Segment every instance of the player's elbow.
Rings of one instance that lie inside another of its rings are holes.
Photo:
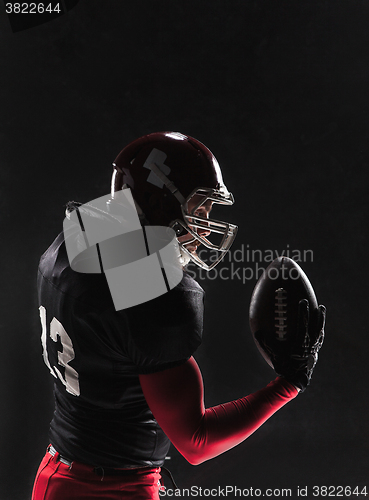
[[[191,465],[196,466],[201,464],[207,460],[195,455],[191,455],[189,456],[185,456],[185,458]]]
[[[201,464],[210,458],[211,457],[204,456],[200,451],[200,450],[182,450],[180,451],[182,455],[191,465],[196,466]]]
[[[181,443],[179,450],[186,460],[192,465],[199,465],[206,461],[214,456],[212,453],[212,448],[207,445],[206,433],[202,431],[203,427],[204,426],[200,425],[195,433],[191,434],[191,437]]]

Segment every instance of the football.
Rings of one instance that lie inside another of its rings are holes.
[[[293,260],[287,257],[277,257],[266,269],[258,281],[253,291],[250,304],[249,317],[250,328],[255,342],[259,350],[269,365],[273,367],[271,360],[271,353],[263,347],[266,345],[273,346],[278,350],[290,351],[298,333],[299,315],[299,304],[301,300],[307,299],[309,306],[309,312],[310,318],[315,317],[318,309],[318,303],[312,286],[308,278],[300,266]]]

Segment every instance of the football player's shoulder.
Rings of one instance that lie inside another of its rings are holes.
[[[170,291],[152,300],[120,312],[127,320],[132,341],[141,354],[159,362],[169,362],[186,358],[192,355],[201,343],[203,326],[203,312],[204,292],[200,285],[188,274],[184,273],[182,281]]]
[[[148,321],[151,325],[155,324],[157,328],[168,325],[177,327],[188,322],[190,318],[194,318],[198,315],[202,315],[204,291],[202,288],[188,273],[184,273],[182,280],[178,285],[168,292],[154,299],[130,308],[125,311],[130,318],[135,318],[135,321],[145,322]]]
[[[147,303],[146,307],[151,310],[151,315],[156,318],[157,324],[167,324],[168,322],[173,325],[187,324],[191,319],[197,322],[199,319],[202,323],[204,298],[205,293],[202,287],[185,271],[183,277],[180,283],[170,291],[155,299]]]
[[[106,278],[104,274],[89,274],[77,272],[71,269],[69,262],[63,233],[60,233],[54,241],[41,257],[38,272],[39,273],[38,282],[39,293],[44,296],[49,294],[51,290],[54,290],[54,295],[60,293],[72,300],[78,300],[79,303],[95,307],[101,310],[103,308],[112,308],[113,304],[107,283]]]
[[[203,295],[205,294],[204,290],[203,289],[197,281],[190,275],[188,271],[185,270],[183,273],[183,277],[177,288],[179,290],[185,290],[197,292]]]
[[[55,239],[49,247],[45,251],[40,258],[39,265],[39,269],[46,278],[51,272],[54,266],[58,256],[60,249],[64,244],[64,236],[61,232]]]

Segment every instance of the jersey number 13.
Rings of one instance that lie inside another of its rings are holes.
[[[67,392],[75,396],[80,396],[79,377],[77,371],[68,364],[75,358],[72,340],[71,339],[60,322],[54,317],[53,318],[50,324],[50,338],[55,342],[57,342],[59,337],[63,350],[62,352],[58,351],[58,365],[65,368],[64,377],[57,366],[51,366],[49,360],[47,349],[47,335],[46,314],[46,310],[44,306],[39,307],[42,330],[41,338],[43,349],[43,355],[44,361],[53,376],[60,379],[64,386]]]

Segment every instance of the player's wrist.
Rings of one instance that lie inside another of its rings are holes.
[[[268,384],[268,387],[274,387],[274,389],[278,391],[285,396],[292,398],[296,397],[299,391],[297,387],[284,377],[279,375],[273,380],[273,381]]]

